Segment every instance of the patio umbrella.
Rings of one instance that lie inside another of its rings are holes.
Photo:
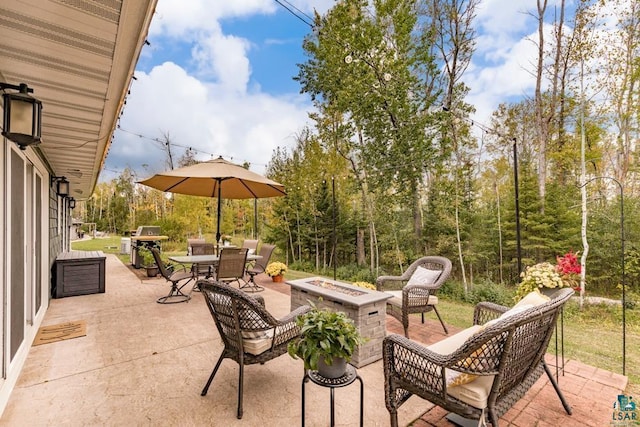
[[[220,240],[221,199],[231,199],[240,199],[277,197],[286,195],[283,185],[276,182],[236,164],[227,161],[220,157],[216,159],[160,173],[138,183],[166,192],[217,198],[217,220],[216,243]]]

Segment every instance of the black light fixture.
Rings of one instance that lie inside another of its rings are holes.
[[[76,205],[76,200],[72,197],[68,199],[68,205],[71,210],[75,209]]]
[[[64,197],[68,196],[69,192],[69,181],[64,176],[60,177],[51,176],[51,184],[53,185],[54,182],[57,182],[56,192],[59,196]]]
[[[0,89],[4,90],[9,89],[14,90],[19,92],[3,93],[4,118],[2,135],[18,144],[21,150],[25,150],[28,145],[38,145],[41,141],[41,117],[42,103],[28,94],[34,91],[22,82],[19,86],[0,82]]]

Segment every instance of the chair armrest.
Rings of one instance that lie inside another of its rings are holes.
[[[481,302],[476,305],[474,311],[473,324],[476,325],[484,324],[488,321],[493,320],[497,318],[509,309],[508,307],[489,302]]]
[[[430,284],[431,285],[416,284],[412,285],[405,285],[402,289],[402,294],[403,306],[409,307],[423,307],[428,305],[430,297],[436,293],[436,291],[441,286]]]
[[[281,325],[292,322],[296,323],[295,322],[297,317],[307,312],[312,308],[308,305],[304,305],[299,307],[285,316],[279,319],[278,318],[278,323]]]
[[[383,361],[385,378],[399,382],[400,386],[410,384],[412,388],[420,389],[426,394],[432,394],[444,399],[446,395],[445,367],[452,364],[449,355],[441,355],[430,350],[426,347],[401,335],[391,334],[383,339]]]
[[[260,295],[250,295],[250,297],[257,301],[262,307],[266,308],[266,306],[264,298]]]
[[[177,271],[182,271],[186,272],[191,270],[190,268],[188,269],[185,264],[179,263],[172,263],[170,264],[166,264],[165,267],[170,273],[173,273]]]
[[[393,378],[404,388],[411,390],[419,390],[422,397],[426,394],[431,394],[443,399],[446,397],[446,369],[478,375],[497,375],[501,358],[497,349],[503,348],[506,337],[499,331],[485,334],[477,332],[469,337],[456,349],[450,353],[442,354],[434,352],[425,346],[398,334],[392,334],[384,338],[383,345],[383,358],[385,378]]]
[[[382,285],[386,282],[397,282],[406,281],[409,279],[402,277],[404,276],[379,276],[376,280],[376,287],[378,291],[382,291]]]
[[[278,320],[275,330],[273,343],[272,346],[274,347],[298,337],[300,334],[300,329],[297,325],[296,320],[298,316],[304,314],[312,308],[308,305],[304,305],[299,307],[285,316]]]

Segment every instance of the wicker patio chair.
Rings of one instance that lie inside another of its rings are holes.
[[[198,283],[223,342],[224,348],[201,394],[205,396],[223,359],[231,359],[239,365],[238,397],[237,418],[242,418],[243,410],[243,384],[244,366],[258,363],[263,364],[268,361],[287,353],[287,346],[289,342],[299,336],[300,330],[296,323],[296,317],[308,311],[310,307],[305,305],[298,308],[281,319],[274,318],[263,306],[263,299],[254,297],[230,286],[201,279]],[[274,385],[279,380],[274,377]]]
[[[413,394],[460,416],[478,420],[478,425],[486,425],[486,417],[494,427],[498,426],[498,419],[521,398],[545,371],[567,413],[571,415],[571,408],[565,399],[544,359],[548,344],[556,325],[557,316],[573,293],[572,288],[562,288],[549,301],[535,306],[521,307],[521,311],[514,309],[497,320],[492,321],[509,309],[492,303],[478,303],[474,313],[474,326],[427,347],[397,334],[387,336],[383,342],[383,360],[385,380],[385,401],[393,427],[398,426],[397,415],[398,408]],[[456,384],[456,375],[462,380]]]
[[[275,248],[275,245],[263,244],[260,249],[259,254],[262,258],[258,259],[253,265],[246,268],[246,273],[249,277],[249,280],[240,288],[244,291],[251,292],[259,292],[264,290],[264,288],[255,282],[255,276],[264,272],[273,252]]]
[[[180,265],[179,269],[175,270],[175,266],[169,267],[162,261],[159,250],[156,248],[150,248],[161,275],[168,281],[172,283],[170,291],[168,295],[158,298],[156,302],[163,304],[186,302],[190,300],[191,296],[181,291],[194,277],[192,272],[183,265]]]
[[[405,337],[409,338],[408,331],[410,314],[419,313],[424,324],[424,314],[430,311],[435,312],[444,330],[448,335],[448,331],[437,309],[438,299],[436,295],[437,290],[443,285],[450,275],[452,267],[451,261],[445,257],[435,256],[426,256],[414,261],[401,276],[381,276],[376,279],[376,289],[392,294],[393,298],[387,300],[387,312],[403,324]],[[391,282],[399,282],[403,284],[402,290],[384,290]],[[423,271],[426,277],[418,278]]]

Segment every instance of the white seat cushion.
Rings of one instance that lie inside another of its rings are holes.
[[[494,375],[485,375],[483,376],[479,376],[471,382],[453,387],[448,387],[447,392],[449,395],[462,401],[478,409],[483,409],[487,407],[487,403],[490,391],[493,384]]]
[[[482,325],[474,325],[431,345],[427,347],[430,350],[439,354],[445,355],[453,353],[456,350],[471,336],[478,331],[482,329]]]
[[[520,313],[528,309],[545,303],[551,300],[549,297],[542,294],[538,291],[533,291],[524,297],[516,304],[510,309],[505,312],[499,317],[485,323],[485,326],[490,326],[504,319],[509,317]]]
[[[255,355],[258,355],[270,349],[272,345],[274,330],[268,330],[266,331],[262,331],[252,332],[244,331],[242,332],[243,340],[243,344],[244,352]]]
[[[515,304],[513,308],[519,307],[524,305],[528,305],[535,306],[543,304],[550,301],[550,297],[543,295],[539,290],[534,290],[525,296],[519,301]]]
[[[477,408],[482,409],[486,407],[488,398],[493,383],[494,375],[487,376],[478,376],[468,383],[447,387],[447,394]],[[484,328],[482,325],[475,325],[462,331],[443,340],[428,346],[428,349],[437,353],[445,355],[452,353],[456,350],[470,337]],[[461,373],[454,370],[446,370],[447,384],[453,382]]]
[[[386,291],[384,292],[393,296],[394,297],[388,300],[387,299],[387,303],[395,306],[402,307],[402,292],[401,290],[399,291]],[[428,305],[437,305],[438,303],[438,297],[434,295],[430,295],[428,301]]]

